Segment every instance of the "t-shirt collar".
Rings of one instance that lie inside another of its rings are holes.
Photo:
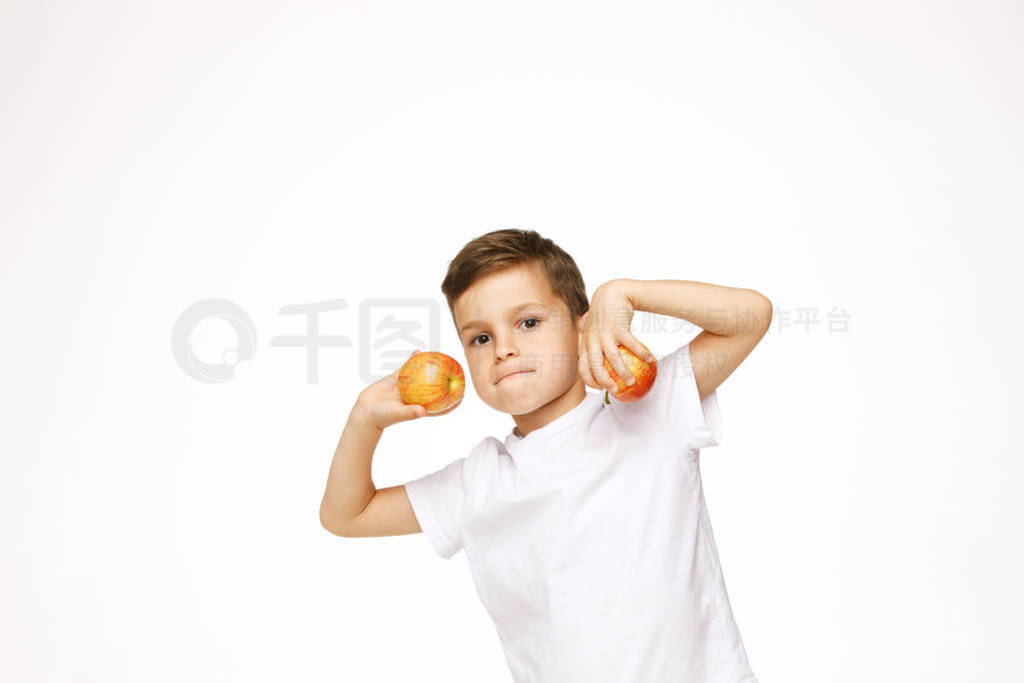
[[[514,427],[508,434],[505,440],[506,449],[516,448],[520,444],[526,445],[545,440],[552,435],[562,431],[576,423],[590,412],[590,408],[599,404],[602,393],[588,391],[580,403],[565,413],[543,426],[530,432],[523,437],[518,436]]]

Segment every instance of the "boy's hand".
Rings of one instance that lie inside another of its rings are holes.
[[[613,279],[603,284],[595,291],[589,310],[583,316],[580,332],[579,351],[579,371],[586,385],[598,389],[604,389],[614,393],[617,389],[616,383],[605,369],[603,364],[605,357],[617,375],[628,383],[632,383],[633,377],[625,365],[618,347],[621,345],[633,351],[637,356],[650,362],[655,358],[631,332],[630,325],[635,309],[622,285]]]
[[[402,401],[397,386],[397,378],[401,368],[368,386],[359,394],[357,405],[363,414],[373,425],[382,430],[396,423],[427,416],[427,412],[423,406],[416,404],[408,404]],[[446,414],[459,405],[458,403],[443,411],[431,414],[431,416],[438,416]],[[415,355],[420,350],[416,349],[409,356]]]

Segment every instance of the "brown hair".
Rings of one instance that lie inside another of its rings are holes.
[[[441,289],[446,298],[452,318],[455,323],[454,303],[478,278],[517,265],[524,264],[538,266],[546,277],[554,293],[566,303],[574,326],[577,318],[589,310],[589,301],[582,276],[573,258],[550,239],[544,237],[534,230],[510,229],[498,229],[475,238],[466,244],[450,262]]]

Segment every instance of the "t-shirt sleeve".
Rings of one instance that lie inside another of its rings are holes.
[[[722,422],[718,402],[717,389],[701,400],[699,396],[695,371],[691,363],[688,342],[658,360],[656,382],[647,395],[633,403],[620,404],[619,411],[625,420],[631,422],[633,428],[655,430],[671,442],[674,447],[687,451],[696,451],[700,449],[719,445],[722,438]]]
[[[404,484],[406,492],[423,533],[432,548],[443,558],[449,559],[463,547],[462,534],[462,514],[465,497],[464,471],[467,457],[462,457],[436,471]]]

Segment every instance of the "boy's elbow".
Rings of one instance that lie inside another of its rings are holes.
[[[754,290],[750,290],[759,300],[762,308],[758,317],[758,321],[763,328],[767,330],[771,324],[773,316],[773,304],[770,299],[760,292]]]
[[[331,514],[325,506],[321,505],[319,513],[320,523],[323,528],[335,536],[346,537],[344,525],[338,520],[336,516]]]

